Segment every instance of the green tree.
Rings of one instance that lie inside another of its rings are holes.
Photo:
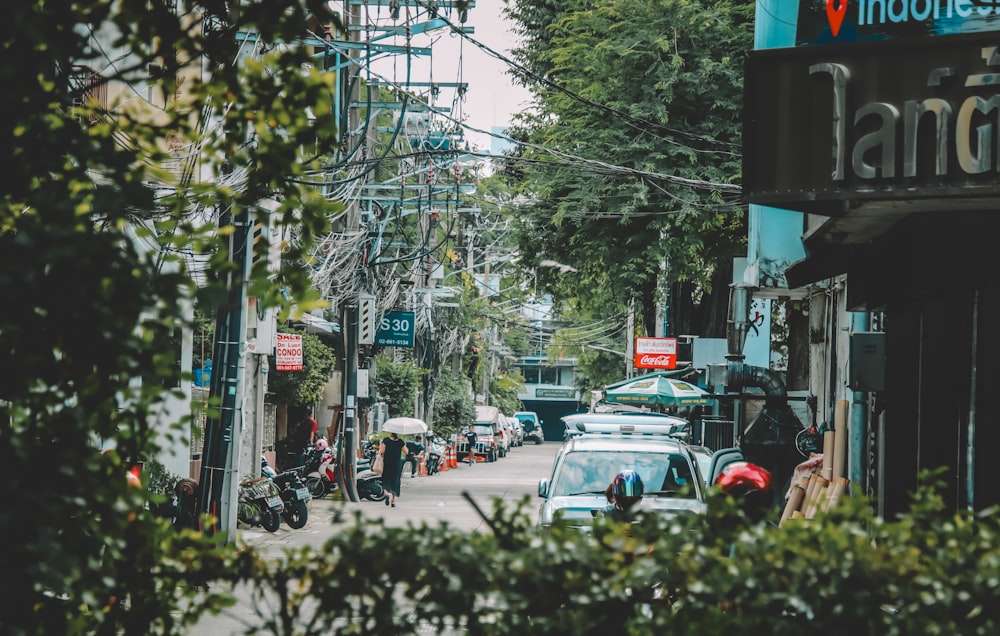
[[[497,407],[502,413],[509,415],[522,409],[522,404],[518,396],[518,391],[524,387],[524,378],[518,373],[505,372],[493,379],[490,384],[489,404]]]
[[[336,354],[333,348],[327,345],[320,337],[295,328],[283,327],[281,332],[302,335],[303,357],[303,369],[298,371],[276,371],[276,356],[270,356],[270,371],[268,381],[268,391],[273,393],[277,402],[284,403],[294,407],[313,407],[321,401],[324,388],[329,381],[336,366]]]
[[[6,125],[0,127],[0,144],[8,155],[0,184],[0,295],[9,300],[0,311],[0,453],[11,478],[0,528],[9,552],[3,575],[11,583],[0,598],[0,633],[127,634],[180,633],[200,615],[199,586],[232,567],[213,539],[178,533],[150,510],[157,501],[145,489],[127,487],[126,467],[156,456],[159,435],[186,436],[187,422],[162,423],[163,401],[192,373],[179,369],[176,333],[190,324],[184,310],[197,297],[205,308],[225,307],[234,273],[228,250],[234,217],[267,220],[258,203],[267,198],[276,225],[295,224],[295,238],[282,246],[286,266],[276,272],[255,266],[246,285],[263,306],[307,307],[317,299],[299,262],[335,207],[302,179],[337,138],[333,77],[313,69],[311,49],[290,44],[309,31],[310,20],[332,23],[323,3],[250,0],[241,3],[84,0],[80,2],[20,2],[8,8],[0,41],[6,59],[0,77],[12,89],[0,95]],[[240,59],[239,34],[259,33],[264,53]],[[267,236],[255,249],[264,257]]]
[[[475,419],[475,403],[470,392],[469,381],[465,376],[448,370],[443,370],[435,379],[434,383],[433,404],[433,427],[437,434],[446,437],[451,433],[464,428]]]
[[[739,195],[742,89],[742,52],[752,48],[752,2],[668,0],[634,0],[549,2],[514,0],[507,10],[523,43],[516,51],[525,69],[517,77],[534,92],[536,110],[525,115],[516,135],[528,143],[510,161],[510,175],[519,181],[530,202],[518,208],[515,218],[522,253],[537,255],[527,264],[535,268],[540,286],[553,293],[557,301],[572,295],[589,308],[621,313],[635,299],[642,332],[652,333],[656,302],[663,301],[659,278],[662,267],[670,294],[671,324],[678,332],[723,336],[732,257],[745,254],[746,227]],[[543,258],[575,267],[572,277],[537,265]]]
[[[387,404],[390,417],[410,417],[414,416],[415,397],[422,373],[411,361],[405,361],[398,363],[388,356],[379,356],[376,360],[376,372],[373,380],[376,390],[377,399]]]

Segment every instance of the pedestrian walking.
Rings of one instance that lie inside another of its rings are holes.
[[[400,494],[401,487],[402,461],[402,456],[406,448],[404,443],[395,432],[391,432],[389,436],[380,443],[379,452],[383,457],[384,466],[382,476],[382,483],[385,490],[389,492],[391,496],[385,499],[386,505],[395,507],[397,498]]]
[[[411,471],[411,478],[415,477],[417,472],[419,461],[425,450],[423,445],[421,436],[417,435],[414,440],[405,442],[408,454],[402,459],[401,472],[405,474],[405,466],[410,463]]]
[[[470,466],[474,464],[476,460],[476,453],[475,449],[477,440],[477,436],[473,424],[469,424],[468,429],[464,432],[464,436],[466,437],[468,448],[467,458]]]

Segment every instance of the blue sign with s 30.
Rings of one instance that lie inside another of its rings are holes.
[[[414,312],[400,311],[392,311],[385,314],[378,326],[374,341],[374,345],[385,346],[414,347]]]

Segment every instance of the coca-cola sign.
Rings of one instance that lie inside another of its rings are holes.
[[[636,339],[634,362],[635,368],[675,369],[677,360],[677,338],[659,338],[641,337]]]

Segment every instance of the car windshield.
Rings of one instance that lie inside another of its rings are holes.
[[[644,451],[596,451],[592,452],[570,452],[565,454],[552,488],[552,496],[566,496],[603,493],[620,470],[629,469],[637,471],[644,482],[646,494],[671,493],[693,498],[697,496],[692,488],[683,489],[693,484],[691,466],[682,454]]]
[[[474,430],[477,436],[489,436],[493,435],[493,429],[488,425],[481,425],[477,424],[474,426]]]

